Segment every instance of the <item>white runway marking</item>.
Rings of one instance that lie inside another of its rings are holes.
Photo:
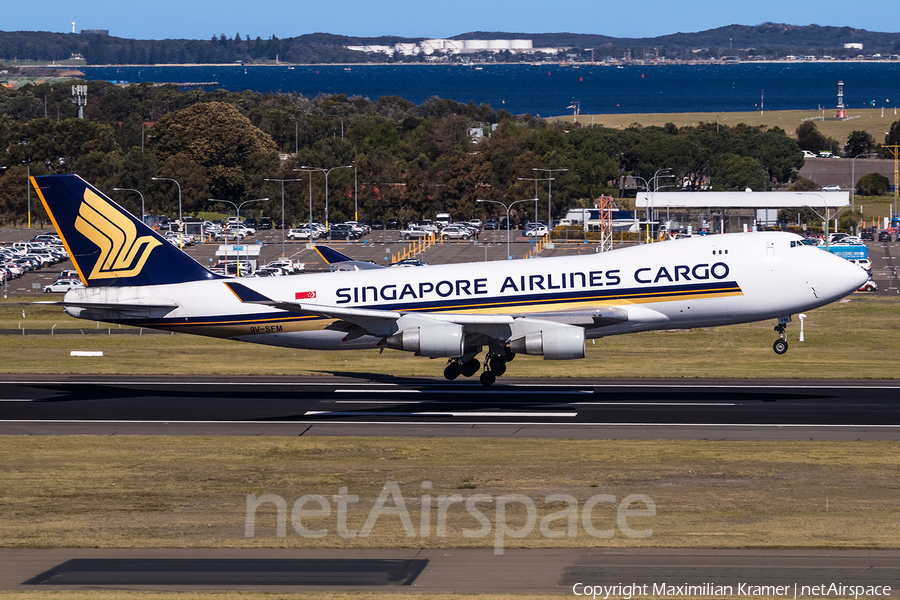
[[[445,416],[454,417],[573,417],[577,416],[577,412],[485,412],[380,412],[358,411],[305,411],[304,416],[318,415],[339,416],[421,416],[434,417]]]
[[[560,425],[541,422],[477,422],[457,421],[450,423],[443,421],[319,421],[295,420],[273,421],[254,421],[238,420],[232,421],[210,420],[193,421],[165,420],[122,420],[78,419],[4,419],[0,423],[19,424],[143,424],[169,425],[178,424],[193,425],[197,424],[214,425],[315,425],[328,424],[351,425],[464,425],[494,426],[499,425],[534,426]],[[747,423],[737,424],[729,423],[651,423],[629,422],[625,423],[609,422],[579,422],[565,424],[566,427],[582,426],[587,427],[692,427],[763,428],[799,429],[812,428],[841,429],[863,428],[884,429],[900,429],[900,425],[866,424],[849,425],[845,424],[779,424],[763,423],[759,424]],[[504,412],[498,416],[509,416],[515,414]],[[475,413],[465,413],[461,416],[475,416]],[[396,416],[400,413],[385,413],[391,416]],[[371,417],[374,413],[361,413]],[[546,413],[540,413],[536,416],[546,416]],[[323,414],[338,414],[324,411]],[[431,415],[439,413],[425,413]]]
[[[738,403],[715,403],[693,402],[604,402],[573,402],[572,405],[584,405],[607,406],[736,406]]]
[[[491,395],[507,395],[511,394],[520,395],[539,395],[544,394],[563,395],[594,394],[591,390],[542,391],[538,390],[495,389],[488,391]],[[335,389],[334,393],[411,393],[419,394],[423,393],[434,394],[459,394],[461,390],[455,389],[427,390],[412,389],[392,390],[369,390],[347,389]]]

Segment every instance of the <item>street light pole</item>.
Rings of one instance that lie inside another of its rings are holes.
[[[26,183],[27,199],[27,226],[30,230],[31,226],[31,220],[30,197],[31,182],[30,177],[30,161],[22,161],[26,163],[27,171]]]
[[[157,181],[162,180],[166,180],[171,181],[175,183],[178,189],[179,213],[179,248],[183,250],[183,236],[182,232],[183,228],[182,219],[182,194],[180,185],[178,181],[174,179],[170,178],[158,177],[152,177],[151,180]]]
[[[855,189],[856,185],[855,174],[855,159],[862,157],[866,157],[877,156],[873,153],[865,153],[857,155],[853,158],[851,163],[852,167],[851,180],[851,210],[855,213]]]
[[[841,209],[838,209],[833,217],[828,216],[829,211],[827,201],[822,195],[816,193],[812,193],[809,195],[815,195],[821,199],[825,207],[826,214],[825,218],[815,210],[815,209],[808,205],[804,205],[804,207],[808,208],[814,212],[819,218],[823,219],[824,225],[824,234],[826,249],[826,251],[829,251],[829,242],[828,223],[831,218],[836,220],[837,216]]]
[[[141,198],[141,222],[145,224],[145,204],[143,194],[139,190],[130,188],[111,188],[115,191],[131,191],[135,192],[139,194]]]
[[[343,166],[338,166],[327,169],[318,167],[304,166],[298,169],[292,169],[295,171],[319,171],[325,173],[325,220],[326,232],[329,226],[328,193],[328,177],[331,171],[344,168],[350,168],[354,165],[345,165]]]
[[[552,172],[567,172],[569,169],[553,169],[533,168],[532,171],[540,171],[549,173],[548,194],[548,230],[553,231],[552,214],[552,179],[553,181]]]
[[[537,183],[539,181],[551,181],[555,178],[550,177],[548,178],[518,178],[519,181],[533,181],[535,188],[534,194],[535,208],[534,222],[538,222],[538,209],[537,202],[538,204]],[[548,228],[552,225],[548,219]]]
[[[508,205],[500,201],[490,200],[476,199],[476,202],[483,203],[495,203],[505,207],[507,216],[506,221],[507,226],[506,230],[507,246],[507,261],[512,259],[510,252],[510,210],[512,206],[518,203],[536,200],[536,199],[526,199],[514,201]]]
[[[270,200],[270,198],[262,198],[260,199],[253,199],[244,201],[238,204],[232,201],[217,199],[208,199],[209,202],[221,202],[230,204],[236,208],[236,218],[240,224],[240,219],[239,215],[240,209],[243,205],[253,202]],[[228,274],[227,260],[228,244],[228,232],[227,223],[226,221],[225,234],[225,274]],[[236,275],[240,276],[239,267],[236,271]]]
[[[282,225],[282,260],[285,256],[285,212],[284,189],[284,183],[287,181],[302,181],[302,179],[264,179],[264,181],[277,182],[281,182],[282,217],[281,219]]]

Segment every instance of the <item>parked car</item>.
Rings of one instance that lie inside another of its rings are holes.
[[[549,231],[546,226],[541,225],[528,229],[525,234],[525,235],[529,237],[544,237],[549,235]]]
[[[308,228],[299,228],[295,229],[290,229],[286,236],[288,239],[295,240],[303,239],[307,240],[314,236],[313,235]]]
[[[472,233],[458,226],[452,225],[448,225],[442,230],[440,235],[442,240],[453,239],[460,239],[467,240],[472,237]]]
[[[858,290],[859,291],[868,292],[872,292],[877,291],[878,287],[877,283],[873,281],[870,277]]]
[[[868,258],[861,259],[846,259],[859,266],[871,274],[872,266],[872,261]]]
[[[376,219],[372,221],[371,228],[374,230],[380,230],[384,229],[384,225],[383,221],[379,219]]]
[[[332,226],[329,235],[330,239],[335,240],[345,239],[350,240],[358,239],[362,237],[362,232],[358,229],[346,224],[337,224]]]
[[[271,217],[261,217],[259,223],[259,230],[268,230],[272,229],[272,221]]]
[[[484,230],[494,230],[498,229],[499,225],[497,219],[490,218],[485,221],[484,226]]]
[[[285,272],[285,274],[293,274],[305,270],[305,263],[296,263],[290,259],[280,259],[271,262],[266,265],[267,268],[277,268]]]
[[[242,240],[244,236],[238,232],[224,231],[219,231],[214,234],[214,240],[234,241],[238,241]]]
[[[391,218],[386,221],[386,229],[401,229],[402,224],[397,218]]]
[[[851,245],[864,245],[863,240],[858,237],[854,236],[846,236],[842,238],[837,242],[832,242],[832,244]]]
[[[413,258],[408,258],[396,262],[390,265],[390,267],[406,267],[427,266],[428,263],[424,262],[419,259]]]
[[[81,281],[76,279],[60,279],[44,287],[44,293],[59,292],[67,292],[72,289],[81,288],[85,287]]]

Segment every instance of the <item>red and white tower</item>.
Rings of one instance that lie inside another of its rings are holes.
[[[841,119],[846,119],[846,111],[843,100],[843,82],[839,80],[838,85],[838,92],[837,96],[838,100],[836,118]]]

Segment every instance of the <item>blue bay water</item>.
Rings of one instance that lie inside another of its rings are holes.
[[[760,64],[625,66],[621,68],[595,65],[566,66],[554,65],[480,65],[481,69],[463,65],[397,65],[241,66],[81,67],[89,79],[184,83],[217,82],[216,87],[231,91],[284,92],[307,95],[338,94],[366,97],[374,101],[382,95],[396,95],[418,104],[433,96],[465,103],[490,104],[495,110],[506,109],[512,113],[551,116],[570,114],[572,101],[579,101],[582,114],[673,112],[729,112],[758,110],[763,94],[765,110],[815,110],[824,105],[827,113],[837,105],[837,81],[844,81],[844,102],[849,108],[894,107],[900,104],[900,63],[839,63],[766,63]]]

